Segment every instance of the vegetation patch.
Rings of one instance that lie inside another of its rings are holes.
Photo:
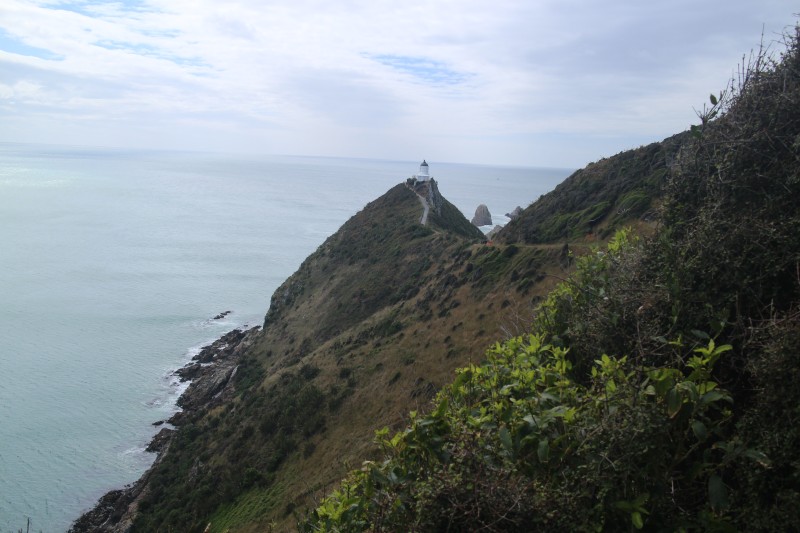
[[[794,35],[780,61],[757,55],[732,89],[711,97],[698,126],[686,133],[597,162],[574,175],[507,226],[493,247],[454,231],[464,222],[449,210],[422,228],[419,199],[402,184],[366,207],[323,244],[275,294],[259,341],[242,357],[229,401],[182,424],[163,460],[154,469],[133,531],[204,531],[211,518],[230,530],[291,529],[293,517],[313,503],[316,509],[300,527],[310,531],[582,530],[791,531],[800,523],[800,433],[797,429],[800,231],[800,55]],[[535,301],[545,272],[564,279],[530,317],[521,317],[519,300]],[[656,214],[661,218],[654,231],[639,237],[617,228]],[[600,237],[613,231],[615,239],[586,253],[568,239]],[[370,458],[323,501],[315,491],[329,487],[348,465],[359,465]],[[479,365],[487,340],[500,330],[526,333],[495,344]],[[430,405],[432,388],[457,366],[463,367]],[[379,424],[393,427],[377,434],[376,451],[365,438]],[[514,324],[500,324],[503,316],[516,317]]]
[[[412,414],[409,426],[392,436],[386,428],[375,435],[384,457],[355,471],[307,518],[304,531],[455,531],[480,529],[486,531],[754,531],[793,530],[800,521],[800,436],[795,423],[798,401],[800,306],[800,178],[800,47],[795,33],[779,62],[761,54],[753,58],[735,85],[715,97],[701,114],[702,125],[681,136],[680,150],[671,150],[669,176],[662,173],[666,158],[661,144],[617,156],[613,166],[604,165],[609,191],[590,179],[592,170],[574,175],[559,193],[571,190],[564,214],[520,223],[516,235],[529,241],[572,228],[597,214],[650,209],[642,188],[625,180],[627,170],[650,162],[662,179],[663,225],[655,236],[636,238],[622,231],[607,245],[575,260],[575,272],[541,304],[530,334],[494,345],[484,365],[469,365],[439,394],[429,415]],[[496,272],[506,267],[502,251],[476,253],[474,271]]]

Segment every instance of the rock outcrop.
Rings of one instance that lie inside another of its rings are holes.
[[[520,205],[515,208],[515,209],[505,215],[506,216],[510,219],[513,220],[520,216],[523,210]]]
[[[480,204],[477,208],[474,216],[471,221],[472,224],[476,226],[483,226],[492,224],[492,218],[488,208],[485,204]]]
[[[260,328],[255,327],[249,330],[239,329],[233,330],[202,349],[199,354],[194,357],[192,362],[177,371],[176,375],[180,376],[182,381],[192,380],[191,386],[178,398],[177,405],[184,410],[177,413],[168,421],[173,424],[179,425],[181,421],[197,412],[208,408],[220,402],[223,395],[229,388],[229,384],[235,373],[242,352],[251,345]]]
[[[205,347],[185,366],[174,373],[183,381],[194,380],[176,402],[183,410],[172,416],[168,422],[177,426],[220,402],[234,390],[230,379],[234,376],[241,354],[252,344],[261,328],[257,326],[248,330],[238,329],[232,331]],[[72,524],[69,533],[99,532],[118,533],[127,533],[131,528],[141,500],[146,494],[152,473],[168,451],[177,430],[164,427],[154,436],[146,450],[157,454],[154,463],[139,480],[121,490],[110,491],[102,497],[95,506]]]

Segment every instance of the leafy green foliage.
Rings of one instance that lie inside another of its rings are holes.
[[[800,521],[800,433],[797,429],[800,338],[800,202],[800,47],[795,33],[779,62],[759,54],[742,74],[739,86],[712,97],[702,123],[669,150],[670,166],[654,166],[664,188],[663,226],[653,238],[635,239],[623,231],[607,245],[577,260],[574,275],[555,289],[540,308],[531,335],[495,345],[484,364],[462,368],[453,384],[440,393],[430,415],[412,417],[408,428],[390,438],[387,430],[377,435],[385,457],[352,473],[304,524],[305,531],[434,531],[476,529],[491,531],[677,530],[746,531],[793,530]],[[506,239],[540,243],[586,232],[587,218],[606,212],[604,202],[636,212],[648,208],[640,181],[624,190],[603,191],[585,172],[574,175],[557,193],[536,203],[506,234]],[[638,160],[656,145],[617,160]],[[498,254],[487,258],[487,264],[502,259]]]
[[[679,247],[675,252],[687,267],[678,272],[677,282],[701,300],[718,301],[736,313],[769,315],[767,308],[772,305],[785,309],[798,295],[796,280],[798,256],[800,215],[797,199],[800,195],[800,165],[798,161],[800,118],[800,54],[795,36],[790,36],[787,50],[779,62],[763,54],[755,57],[738,81],[739,85],[728,90],[723,105],[728,111],[715,121],[708,122],[701,127],[702,134],[685,145],[676,163],[675,172],[667,188],[664,216],[671,238]],[[702,270],[706,276],[691,275]]]
[[[730,481],[738,490],[731,494],[731,506],[741,510],[740,529],[754,531],[792,530],[800,521],[800,463],[797,456],[800,449],[800,426],[796,423],[800,412],[800,370],[800,316],[795,312],[789,316],[770,320],[750,342],[759,355],[750,359],[747,365],[754,393],[749,406],[737,424],[740,446],[745,449],[757,446],[763,455],[754,458],[766,468],[751,468],[745,454],[735,462]]]
[[[707,527],[713,523],[725,524],[725,489],[717,470],[725,460],[724,448],[731,424],[730,395],[709,377],[717,359],[731,347],[708,344],[685,369],[635,367],[626,358],[603,356],[592,365],[592,380],[585,386],[571,378],[572,367],[565,349],[544,343],[543,336],[531,335],[496,344],[487,354],[488,363],[462,368],[453,384],[441,392],[433,411],[424,417],[413,414],[409,428],[389,438],[387,429],[376,434],[385,455],[383,462],[368,462],[317,508],[304,531],[431,531],[483,529],[489,531],[576,530]]]
[[[276,293],[264,330],[287,352],[264,379],[264,358],[242,360],[235,399],[222,412],[186,421],[161,465],[154,470],[136,530],[202,530],[216,508],[221,527],[253,519],[279,499],[273,477],[290,456],[313,456],[330,417],[348,410],[341,402],[366,367],[353,351],[423,333],[418,323],[385,307],[414,298],[420,320],[429,324],[453,311],[463,321],[468,298],[482,298],[505,284],[521,293],[522,283],[539,276],[540,260],[555,248],[519,244],[555,242],[591,234],[602,237],[633,219],[653,216],[660,203],[662,222],[652,237],[634,237],[630,231],[618,233],[606,247],[572,260],[574,271],[540,306],[529,334],[494,345],[483,364],[469,364],[437,397],[428,414],[412,414],[408,428],[391,436],[387,428],[376,435],[383,456],[354,472],[301,524],[305,531],[499,531],[664,530],[755,531],[794,530],[800,521],[800,411],[800,359],[800,276],[800,53],[795,35],[780,62],[758,55],[735,88],[714,97],[693,131],[592,164],[532,206],[500,236],[506,246],[468,248],[469,243],[447,231],[447,210],[428,227],[418,225],[419,199],[401,185],[358,214],[314,253]],[[368,367],[384,373],[382,382],[397,390],[425,358],[421,343],[417,352],[407,345],[393,368],[386,360]],[[312,364],[303,358],[326,341],[337,368],[320,357]],[[435,333],[450,346],[457,324]],[[328,372],[338,383],[328,388],[319,384]],[[313,328],[304,316],[313,311]]]

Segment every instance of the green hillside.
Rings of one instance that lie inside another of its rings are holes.
[[[359,212],[323,243],[274,293],[262,329],[229,334],[203,353],[197,363],[181,372],[195,380],[180,402],[184,409],[152,444],[161,451],[153,468],[134,486],[108,494],[72,531],[444,531],[793,530],[800,521],[800,432],[797,428],[800,331],[800,53],[793,37],[780,60],[756,57],[735,89],[713,98],[699,128],[591,164],[531,205],[490,243],[439,193],[437,183],[402,182]],[[430,209],[426,226],[421,223],[424,201]]]
[[[552,274],[563,275],[561,249],[486,245],[483,236],[438,191],[436,181],[427,184],[401,183],[369,204],[332,235],[274,293],[262,330],[228,336],[219,342],[219,354],[203,356],[209,370],[187,371],[195,380],[180,402],[185,410],[171,420],[178,430],[159,441],[163,451],[152,470],[131,489],[110,494],[76,524],[74,531],[108,530],[110,523],[133,524],[133,531],[203,531],[210,522],[212,531],[261,531],[271,523],[279,530],[290,529],[361,458],[374,452],[371,435],[381,426],[403,427],[409,410],[427,408],[436,392],[452,378],[453,372],[497,338],[521,330],[534,303],[554,285]],[[419,223],[424,210],[419,196],[426,198],[430,207],[427,226]]]
[[[611,157],[603,159],[575,172],[549,193],[545,194],[523,211],[522,215],[513,220],[497,235],[496,240],[508,243],[519,242],[531,244],[575,241],[588,238],[604,240],[633,220],[653,221],[656,217],[658,202],[680,149],[688,139],[688,132],[675,135],[665,140],[632,150],[625,151]]]
[[[796,422],[800,407],[800,312],[800,48],[795,34],[780,61],[755,57],[736,86],[711,101],[701,125],[684,138],[663,181],[662,223],[653,235],[636,238],[622,231],[604,248],[579,258],[572,278],[557,287],[539,308],[530,333],[496,345],[487,352],[487,362],[461,368],[454,382],[439,393],[430,414],[414,416],[405,430],[377,432],[382,457],[354,471],[316,510],[304,526],[305,531],[619,531],[793,531],[800,522],[800,434]],[[554,221],[538,214],[551,206],[536,203],[515,228],[540,228],[521,236],[536,241]],[[621,191],[565,202],[570,217],[593,201],[628,194]],[[587,173],[578,173],[558,191],[583,190]],[[615,158],[628,161],[664,148],[656,144]]]

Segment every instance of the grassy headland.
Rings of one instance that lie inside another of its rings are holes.
[[[422,208],[415,192],[402,183],[365,207],[320,246],[274,294],[262,330],[230,349],[238,364],[213,398],[175,420],[180,426],[149,475],[134,514],[133,531],[283,531],[299,527],[308,531],[575,530],[790,530],[800,522],[800,432],[797,428],[800,364],[800,52],[794,35],[781,59],[755,58],[735,89],[713,99],[698,129],[591,164],[530,206],[489,245],[443,197],[425,227],[419,223]],[[635,228],[607,242],[623,226]]]

